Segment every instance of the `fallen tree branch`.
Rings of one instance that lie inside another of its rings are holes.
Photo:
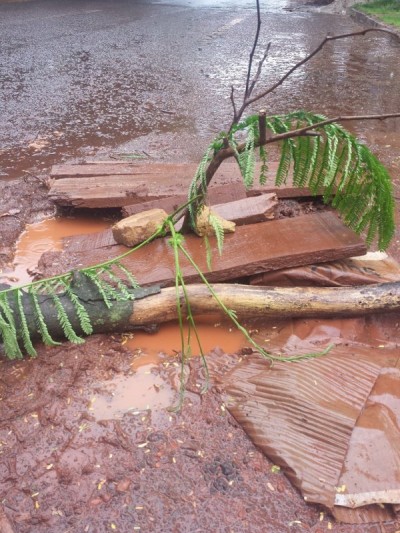
[[[253,287],[245,285],[233,284],[214,284],[213,288],[220,299],[229,309],[233,309],[240,318],[296,317],[307,318],[315,317],[319,318],[337,316],[359,316],[382,312],[400,311],[400,282],[394,282],[364,286],[339,288],[316,288],[312,287],[280,288]],[[177,317],[175,288],[167,288],[135,303],[134,310],[129,323],[137,326],[173,320]],[[215,313],[219,311],[219,305],[204,285],[194,284],[186,287],[190,301],[191,309],[194,314]],[[180,303],[184,305],[183,294]]]
[[[251,318],[288,318],[292,317],[313,318],[361,316],[384,312],[400,312],[400,282],[387,283],[355,287],[337,288],[271,288],[234,284],[217,284],[211,285],[217,296],[228,309],[234,310],[240,319]],[[103,333],[107,331],[124,332],[177,319],[178,313],[176,291],[175,287],[161,289],[152,287],[136,290],[136,300],[123,302],[110,300],[110,307],[93,291],[84,286],[82,296],[77,291],[77,296],[85,307],[93,325],[93,333]],[[190,302],[192,315],[222,313],[217,301],[204,284],[186,285],[186,292]],[[40,304],[50,335],[56,338],[63,338],[63,332],[57,319],[52,300],[47,297],[42,297]],[[24,304],[27,316],[27,322],[32,338],[38,338],[37,326],[28,299]],[[79,333],[80,327],[73,307],[68,301],[64,304],[71,322]],[[179,303],[182,313],[186,314],[185,299],[182,290]]]

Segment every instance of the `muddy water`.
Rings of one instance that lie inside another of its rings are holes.
[[[180,365],[175,356],[181,352],[181,343],[180,330],[177,323],[168,323],[161,326],[156,334],[138,332],[124,337],[122,342],[125,347],[133,351],[134,357],[130,365],[132,373],[115,377],[109,382],[104,382],[99,386],[100,392],[97,396],[93,398],[89,409],[97,419],[106,419],[123,416],[126,412],[137,416],[145,416],[144,411],[151,409],[153,414],[163,409],[171,408],[177,400],[177,390],[179,386],[179,373]],[[241,333],[227,324],[219,322],[208,317],[199,317],[196,321],[201,347],[205,355],[215,348],[220,348],[226,353],[235,353],[245,345],[245,339]],[[170,366],[173,371],[169,380],[159,375],[159,364],[167,370]],[[199,343],[194,338],[191,343],[191,355],[195,356],[200,354]],[[187,327],[184,327],[184,334],[187,339]]]
[[[13,285],[18,285],[28,283],[32,280],[32,275],[42,254],[47,251],[56,251],[62,249],[62,240],[64,237],[86,233],[92,233],[100,231],[110,226],[110,222],[99,219],[84,217],[76,218],[54,218],[28,225],[16,244],[16,251],[14,261],[13,270],[4,273],[7,282]]]

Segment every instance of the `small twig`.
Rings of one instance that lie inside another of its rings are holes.
[[[262,110],[261,111],[260,109],[258,121],[259,119],[259,139],[260,145],[264,145],[266,142],[266,110],[264,109]]]
[[[250,87],[248,97],[250,97],[255,86],[258,81],[261,74],[262,68],[265,61],[268,56],[269,51],[271,46],[271,42],[269,42],[267,46],[267,48],[261,60],[259,61],[258,68]]]
[[[261,21],[260,8],[259,0],[256,0],[257,14],[257,27],[252,49],[250,53],[247,76],[246,81],[246,85],[243,104],[247,99],[251,92],[250,88],[250,84],[252,65],[254,56],[258,43],[261,25]]]
[[[237,115],[237,110],[234,98],[234,87],[232,84],[231,88],[231,92],[230,97],[233,109],[233,120],[232,124],[237,123],[238,120]]]

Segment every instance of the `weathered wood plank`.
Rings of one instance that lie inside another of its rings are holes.
[[[225,199],[226,203],[213,206],[214,210],[223,217],[234,222],[238,225],[254,223],[264,221],[273,218],[273,211],[276,204],[275,195],[264,195],[257,198],[246,198],[243,184],[238,183],[228,187],[214,187],[210,188],[209,193],[210,201],[217,198],[221,200]],[[99,248],[103,248],[117,244],[112,234],[111,228],[97,233],[88,235],[86,234],[63,238],[64,248],[71,252],[82,252]],[[186,195],[184,196],[172,197],[138,204],[124,208],[123,213],[129,212],[129,216],[151,209],[159,208],[171,213],[178,207],[187,201]],[[229,202],[229,198],[242,198],[237,201]],[[175,228],[180,229],[182,220],[180,220]]]
[[[77,165],[57,165],[53,167],[51,174],[53,181],[50,188],[49,197],[59,205],[94,208],[111,207],[121,207],[146,201],[150,201],[175,195],[186,189],[195,173],[197,165],[188,163],[182,164],[160,163],[137,163],[114,162],[110,163]],[[310,196],[310,192],[306,189],[302,189],[285,186],[278,188],[267,185],[262,186],[255,184],[254,188],[248,192],[248,197],[265,193],[274,192],[280,197]],[[243,183],[237,163],[225,162],[217,172],[213,180],[213,185],[223,185],[235,183]],[[270,163],[269,167],[270,183],[272,183],[277,169],[277,163]]]
[[[256,185],[251,189],[247,191],[247,196],[250,197],[258,196],[262,194],[274,193],[280,199],[305,198],[314,196],[309,188],[301,187],[289,186],[283,185],[279,187],[274,187],[269,184],[264,186]]]
[[[122,209],[123,216],[130,216],[139,213],[139,212],[156,208],[163,209],[170,214],[174,212],[179,206],[183,205],[187,202],[188,198],[187,194],[183,194],[156,199],[152,201],[125,206]],[[228,188],[226,185],[222,186],[211,186],[208,190],[208,201],[212,204],[222,204],[246,198],[246,191],[243,182],[231,183]]]
[[[256,197],[243,199],[232,202],[216,205],[212,205],[212,210],[222,217],[227,220],[234,221],[237,225],[252,224],[268,220],[272,220],[274,217],[274,211],[277,204],[277,198],[275,194],[267,194]]]
[[[212,271],[208,273],[205,246],[199,238],[192,235],[185,236],[185,246],[210,281],[215,282],[229,280],[290,266],[296,266],[328,261],[365,254],[366,245],[350,230],[346,228],[334,212],[322,212],[290,219],[275,220],[257,224],[237,227],[235,234],[226,235],[223,254],[219,256],[215,240],[210,238],[213,254]],[[164,287],[174,283],[174,262],[173,251],[167,239],[158,239],[145,247],[136,251],[131,255],[123,259],[125,266],[131,270],[142,285],[159,284]],[[74,258],[80,266],[87,266],[102,262],[127,250],[124,246],[117,245],[110,248],[103,248],[75,254]],[[198,282],[199,278],[193,267],[183,258],[181,264],[185,280],[189,282]]]

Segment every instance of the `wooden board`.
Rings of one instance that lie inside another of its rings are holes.
[[[187,194],[183,194],[181,195],[171,196],[147,202],[140,203],[123,207],[122,209],[122,213],[124,217],[136,214],[143,211],[156,208],[163,209],[169,214],[173,213],[178,207],[185,204],[188,198]],[[222,204],[246,198],[246,191],[243,182],[236,182],[238,183],[233,183],[228,186],[211,186],[208,191],[208,201],[212,204]]]
[[[224,250],[221,257],[218,253],[214,238],[210,239],[213,252],[212,271],[208,272],[204,242],[196,236],[190,235],[185,237],[186,248],[210,281],[214,282],[230,280],[280,268],[334,260],[366,253],[366,245],[350,230],[346,228],[334,212],[322,212],[289,219],[275,220],[257,224],[237,227],[236,232],[225,236]],[[141,285],[159,284],[164,287],[174,284],[174,262],[173,251],[167,239],[158,239],[145,247],[140,249],[123,259],[123,263],[136,277]],[[93,265],[124,253],[128,249],[120,244],[110,247],[102,248],[74,255],[74,260],[79,267]],[[199,281],[199,277],[187,260],[182,259],[181,263],[185,280],[189,282]]]
[[[277,204],[277,198],[275,194],[265,194],[257,197],[249,198],[212,206],[212,210],[225,219],[231,221],[233,221],[238,225],[252,224],[268,220],[272,220],[274,217],[274,211]]]
[[[213,209],[221,216],[240,225],[254,223],[269,220],[273,218],[273,213],[276,203],[275,195],[265,195],[255,198],[243,198],[239,200],[213,206]],[[88,235],[79,235],[63,238],[64,248],[70,252],[82,252],[99,248],[103,248],[117,244],[113,236],[111,228],[100,232]],[[185,197],[171,197],[166,199],[129,206],[126,208],[131,215],[155,208],[162,208],[171,212],[181,205],[185,203]],[[210,188],[210,192],[213,191],[211,198],[221,198],[239,197],[246,193],[242,184],[234,184],[230,187],[218,187]],[[176,225],[176,229],[179,230],[182,224],[183,218]]]
[[[187,189],[198,165],[187,163],[183,164],[159,163],[139,163],[113,162],[109,163],[77,165],[57,165],[53,167],[51,174],[52,181],[49,192],[49,198],[60,205],[67,206],[97,208],[120,207],[180,194]],[[225,185],[235,183],[242,183],[242,178],[237,164],[233,162],[224,162],[218,170],[213,180],[213,185]],[[271,185],[260,186],[255,183],[254,188],[247,193],[250,196],[271,192],[277,193],[279,198],[311,194],[305,189],[301,189],[284,186],[280,188],[271,187]],[[270,184],[272,183],[277,169],[277,163],[269,163]]]

